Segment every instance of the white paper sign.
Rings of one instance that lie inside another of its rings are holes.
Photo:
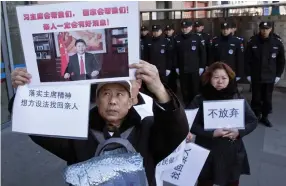
[[[177,149],[166,158],[157,164],[156,169],[156,170],[161,171],[163,171],[172,168],[179,163],[181,163],[182,162],[183,154],[186,144],[186,143],[185,139],[177,148]]]
[[[238,99],[234,100],[212,101],[204,101],[203,106],[204,110],[204,129],[207,130],[211,130],[221,128],[234,128],[243,129],[245,128],[244,113],[244,99]]]
[[[134,108],[140,116],[142,121],[145,117],[153,116],[153,99],[149,96],[142,93],[139,93],[142,97],[145,103],[146,104],[142,104],[140,105],[134,106]]]
[[[129,64],[135,63],[139,63],[139,36],[140,32],[139,15],[139,6],[137,1],[97,1],[95,2],[73,2],[52,4],[25,6],[21,6],[17,7],[17,14],[21,37],[26,64],[28,72],[32,75],[31,85],[80,84],[134,79],[135,69],[129,69]],[[78,39],[82,39],[81,43],[81,47],[77,47]]]
[[[186,140],[184,140],[176,149],[176,150],[163,160],[157,164],[156,168],[155,173],[156,182],[158,186],[163,186],[163,181],[161,178],[163,172],[167,170],[172,169],[175,165],[180,164],[182,163],[184,150],[186,145]]]
[[[36,88],[29,88],[27,85],[18,87],[13,107],[12,127],[12,131],[23,133],[43,135],[64,137],[77,138],[87,138],[88,129],[89,103],[90,99],[89,95],[90,91],[90,85],[54,86],[44,86]]]
[[[185,111],[189,125],[190,130],[191,129],[195,118],[199,109],[199,108],[195,109],[190,110],[190,109],[185,110]]]
[[[184,140],[173,153],[172,153],[166,158],[162,161],[156,166],[156,172],[155,176],[156,178],[156,182],[158,186],[163,186],[163,180],[161,179],[163,172],[171,169],[175,167],[174,166],[182,163],[183,159],[184,150],[186,146],[186,140]],[[185,110],[190,129],[191,128],[197,113],[199,109],[198,108],[196,109]],[[175,159],[177,161],[171,161]],[[167,163],[170,162],[172,163]]]
[[[178,186],[194,186],[202,169],[209,154],[209,150],[207,150],[193,143],[188,143],[185,148],[184,150],[184,154],[182,163],[177,165],[172,169],[164,172],[161,178],[165,181]]]

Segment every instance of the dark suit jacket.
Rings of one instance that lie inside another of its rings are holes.
[[[91,79],[91,73],[96,70],[99,71],[100,71],[100,65],[98,61],[96,60],[94,55],[89,53],[85,53],[85,62],[86,74],[84,75],[80,75],[80,69],[78,57],[78,54],[75,54],[69,57],[69,62],[67,67],[65,73],[69,73],[71,75],[70,80],[75,81],[73,80],[78,80]]]

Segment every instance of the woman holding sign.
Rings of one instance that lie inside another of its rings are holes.
[[[226,128],[228,129],[217,129],[212,131],[204,129],[204,124],[203,101],[213,101],[237,99],[244,99],[238,94],[237,87],[235,80],[235,74],[229,66],[221,62],[218,62],[211,65],[203,75],[202,78],[202,87],[201,94],[195,97],[191,104],[187,107],[191,109],[200,108],[196,117],[190,132],[196,135],[195,143],[210,150],[210,154],[202,170],[198,180],[198,186],[211,186],[214,184],[222,186],[239,186],[239,179],[241,174],[250,174],[250,170],[246,150],[243,143],[242,138],[246,135],[250,133],[256,128],[258,120],[247,102],[245,101],[244,107],[245,123],[245,129],[242,130]]]

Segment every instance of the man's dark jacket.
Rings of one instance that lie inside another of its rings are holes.
[[[136,151],[140,153],[144,160],[144,165],[148,180],[150,186],[156,186],[155,175],[155,168],[158,163],[174,151],[187,136],[189,128],[187,119],[183,108],[176,96],[172,93],[168,93],[171,95],[171,101],[164,104],[158,104],[154,101],[153,109],[154,117],[147,117],[142,120],[138,113],[137,113],[133,107],[129,111],[124,121],[118,131],[115,131],[113,137],[119,137],[122,132],[133,126],[135,126],[128,139],[134,147]],[[89,131],[87,140],[66,139],[37,136],[30,135],[31,139],[37,144],[62,159],[66,161],[68,165],[73,164],[87,160],[94,156],[98,143],[93,137],[90,130]],[[105,123],[102,117],[98,113],[97,106],[90,111],[89,128],[101,131],[103,131],[105,137],[110,138],[110,135],[105,127]]]
[[[81,75],[80,72],[80,67],[79,63],[78,54],[75,54],[69,57],[69,62],[67,67],[65,73],[69,73],[71,77],[69,78],[74,81],[75,80],[91,79],[91,73],[94,71],[100,71],[100,63],[96,60],[94,55],[90,53],[85,53],[85,65],[86,73],[85,75]]]

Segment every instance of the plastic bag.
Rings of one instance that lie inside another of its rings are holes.
[[[143,163],[143,159],[141,155],[137,153],[123,153],[119,154],[115,152],[99,156],[91,159],[84,162],[78,163],[67,167],[64,174],[64,178],[66,182],[72,185],[77,186],[128,186],[147,186],[148,184]]]

